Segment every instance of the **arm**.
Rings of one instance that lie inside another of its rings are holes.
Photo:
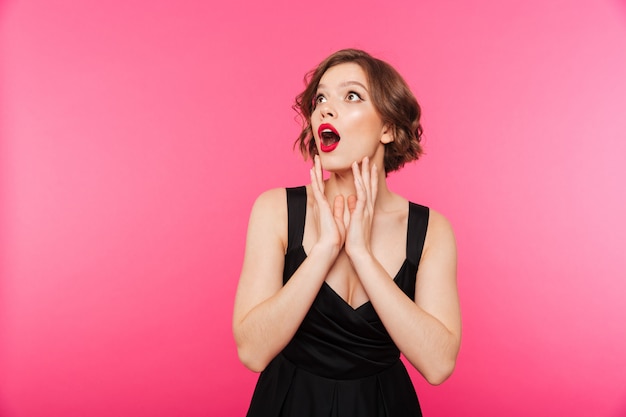
[[[352,165],[357,195],[348,198],[350,218],[346,241],[346,251],[357,274],[374,307],[390,335],[400,350],[417,370],[432,384],[439,384],[449,377],[453,371],[460,346],[461,322],[456,280],[456,247],[452,228],[443,216],[431,210],[425,244],[416,279],[415,302],[407,297],[375,258],[370,247],[370,233],[377,190],[377,172],[374,166],[370,173],[368,160],[364,160],[360,173],[357,164]]]
[[[461,334],[461,320],[456,281],[456,247],[451,227],[444,217],[431,210],[425,246],[416,279],[415,303],[404,294],[371,253],[362,253],[351,258],[354,267],[374,307],[393,340],[412,365],[432,384],[440,384],[452,374],[460,346]]]
[[[261,195],[254,204],[249,224],[244,261],[236,296],[233,318],[233,331],[240,359],[245,366],[254,371],[260,372],[290,341],[300,325],[316,296],[343,243],[343,201],[336,200],[333,211],[323,195],[323,183],[320,164],[316,162],[316,171],[311,172],[312,188],[316,204],[313,217],[319,228],[318,240],[313,246],[304,262],[283,287],[282,280],[285,250],[287,245],[287,210],[284,190],[272,190]]]

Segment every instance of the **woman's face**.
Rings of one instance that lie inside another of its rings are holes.
[[[368,81],[365,72],[357,63],[343,63],[330,68],[322,75],[314,100],[314,109],[311,116],[311,123],[313,134],[323,167],[329,171],[340,171],[348,169],[354,161],[360,162],[366,155],[377,164],[379,169],[383,168],[384,144],[392,140],[391,134],[387,129],[375,108],[371,98]]]

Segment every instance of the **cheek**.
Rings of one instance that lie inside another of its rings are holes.
[[[371,121],[367,111],[359,109],[355,109],[350,111],[346,118],[355,129],[355,130],[361,131],[367,130],[371,128]]]
[[[380,124],[380,119],[376,113],[371,110],[373,109],[367,108],[358,108],[353,110],[352,118],[359,121],[361,125],[374,126]]]
[[[382,129],[382,123],[377,115],[373,114],[369,111],[358,111],[360,112],[355,112],[353,121],[356,128],[360,135],[370,137],[379,135]]]

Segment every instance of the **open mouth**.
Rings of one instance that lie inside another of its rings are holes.
[[[325,152],[329,152],[335,149],[340,141],[340,137],[338,133],[332,125],[328,124],[321,124],[318,129],[318,133],[320,140],[320,145],[321,151]]]

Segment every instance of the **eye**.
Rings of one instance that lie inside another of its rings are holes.
[[[349,92],[346,97],[347,100],[350,101],[358,101],[362,100],[361,96],[358,93],[354,92]]]
[[[318,94],[314,97],[313,104],[313,108],[314,108],[319,104],[323,103],[327,100],[326,99],[322,94]]]

